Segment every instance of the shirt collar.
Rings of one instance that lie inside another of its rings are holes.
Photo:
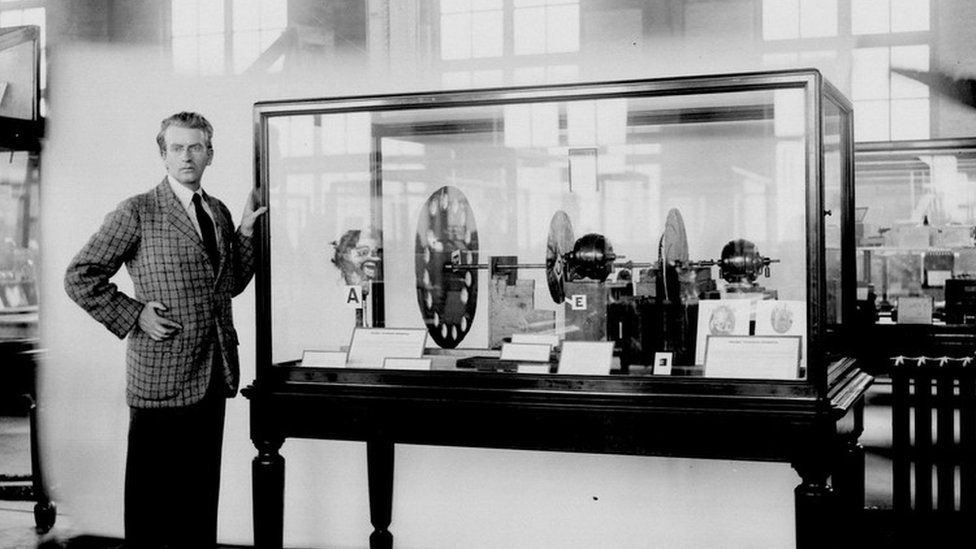
[[[201,196],[201,201],[205,196],[202,187],[197,190],[196,192],[192,191],[182,184],[175,180],[169,175],[167,174],[167,180],[170,186],[185,209],[189,210],[192,206],[192,201],[193,195],[199,193]]]

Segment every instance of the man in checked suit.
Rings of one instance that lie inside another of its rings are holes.
[[[125,547],[177,547],[195,549],[215,546],[225,400],[235,395],[239,385],[238,338],[232,323],[231,298],[242,292],[253,275],[252,235],[256,219],[267,209],[255,206],[254,194],[248,197],[239,228],[235,231],[230,213],[224,204],[201,189],[202,175],[213,159],[213,126],[198,113],[181,112],[163,120],[157,141],[167,175],[155,188],[123,201],[73,259],[66,271],[65,287],[69,296],[119,338],[127,337],[127,402],[130,414],[125,480]],[[109,279],[125,264],[134,285],[134,296],[126,295]]]

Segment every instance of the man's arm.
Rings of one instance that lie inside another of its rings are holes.
[[[64,283],[67,294],[94,318],[103,324],[121,340],[137,323],[144,304],[123,293],[109,280],[121,267],[124,262],[134,254],[140,239],[138,215],[129,203],[125,203],[107,215],[103,224],[78,253],[67,268]]]
[[[259,202],[256,191],[252,191],[249,195],[245,205],[240,226],[236,232],[237,252],[234,256],[234,282],[233,295],[236,296],[243,292],[253,275],[255,266],[254,261],[253,238],[254,227],[259,217],[267,211],[267,206],[256,207]]]

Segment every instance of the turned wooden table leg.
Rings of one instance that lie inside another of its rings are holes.
[[[278,451],[284,440],[263,440],[254,442],[259,454],[252,460],[252,485],[254,532],[255,547],[261,549],[281,549],[283,545],[284,483],[285,461]]]
[[[392,517],[393,480],[394,466],[394,443],[386,441],[368,441],[367,446],[368,484],[369,489],[370,519],[374,529],[370,537],[370,549],[392,549],[393,543],[393,537],[389,529]]]
[[[796,544],[797,549],[822,549],[829,546],[830,538],[827,533],[833,531],[832,510],[835,503],[833,492],[827,481],[829,471],[822,465],[818,466],[807,463],[803,466],[793,465],[801,477],[801,484],[796,487],[794,491],[795,500]]]
[[[864,508],[865,484],[865,453],[863,447],[854,439],[846,442],[839,456],[836,470],[833,475],[833,484],[838,499],[838,503],[845,513],[856,513]]]

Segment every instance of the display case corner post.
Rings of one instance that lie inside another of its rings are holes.
[[[263,438],[253,440],[258,452],[252,462],[252,486],[254,533],[254,546],[262,549],[281,549],[283,545],[284,489],[284,477],[285,461],[278,451],[283,443],[282,439]]]
[[[270,216],[275,213],[270,211],[259,217],[254,237],[256,264],[255,268],[256,316],[255,326],[257,339],[255,344],[256,374],[257,379],[267,379],[271,365],[271,297]],[[254,137],[254,184],[253,191],[259,194],[260,205],[269,206],[270,196],[268,180],[268,156],[267,119],[260,107],[255,105],[253,125]]]

